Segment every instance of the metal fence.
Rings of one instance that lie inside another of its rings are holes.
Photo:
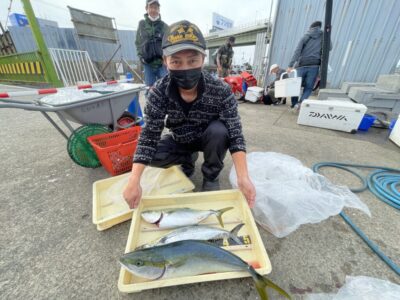
[[[38,52],[30,52],[28,53],[23,53],[4,56],[0,56],[0,81],[17,81],[31,83],[45,83],[48,81],[43,67],[43,62],[41,57]]]
[[[328,88],[340,88],[343,82],[355,81],[360,82],[375,82],[380,74],[386,74],[393,73],[400,58],[400,0],[382,0],[378,1],[362,0],[342,0],[333,2],[331,39],[333,47],[330,53],[329,64],[331,70],[328,74]],[[296,46],[313,21],[319,20],[324,21],[325,9],[325,0],[279,0],[277,7],[276,19],[274,23],[270,49],[268,54],[269,59],[267,67],[275,63],[286,69]]]
[[[56,69],[57,74],[60,80],[62,80],[65,86],[69,86],[76,85],[80,82],[89,82],[91,83],[99,81],[95,70],[87,51],[61,49],[49,48],[49,51]]]

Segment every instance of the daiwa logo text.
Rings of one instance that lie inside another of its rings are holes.
[[[345,115],[339,115],[326,113],[310,112],[309,115],[309,117],[325,119],[337,120],[341,120],[348,121]]]

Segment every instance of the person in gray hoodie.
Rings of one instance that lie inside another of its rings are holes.
[[[292,108],[299,108],[299,103],[308,98],[312,92],[314,84],[318,75],[321,62],[322,39],[323,33],[321,29],[322,24],[320,21],[314,21],[311,25],[309,29],[299,42],[296,48],[287,70],[288,73],[292,72],[295,67],[298,75],[296,76],[302,77],[302,86],[305,88],[299,102],[298,97],[292,97]]]

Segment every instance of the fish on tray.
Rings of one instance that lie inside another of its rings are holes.
[[[218,219],[221,226],[224,227],[222,219],[222,214],[234,208],[232,207],[228,207],[218,210],[199,210],[187,208],[179,208],[168,210],[151,210],[142,212],[141,216],[146,222],[157,225],[160,228],[164,229],[180,227],[198,224],[210,216],[215,215]]]
[[[255,285],[261,299],[266,300],[268,296],[266,291],[266,287],[271,287],[287,298],[291,299],[289,295],[282,289],[264,276],[256,272],[254,268],[239,257],[226,250],[204,241],[184,240],[161,246],[137,250],[123,255],[120,259],[121,265],[134,275],[151,280],[155,280],[197,275],[213,273],[219,273],[237,271],[245,271],[249,273],[255,282]]]
[[[237,237],[239,230],[245,225],[242,223],[236,226],[230,231],[219,228],[211,227],[212,226],[199,225],[187,226],[176,229],[156,240],[148,244],[144,244],[136,249],[141,249],[168,244],[179,241],[186,240],[199,240],[208,241],[222,239],[232,239],[236,244],[241,245],[243,244],[241,240]]]

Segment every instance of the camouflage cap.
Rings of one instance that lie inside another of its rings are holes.
[[[162,43],[163,53],[165,56],[169,56],[180,51],[187,50],[194,50],[199,52],[205,55],[206,44],[203,35],[199,29],[196,25],[186,20],[183,20],[170,25],[168,29],[164,35]]]
[[[152,3],[157,3],[159,6],[160,4],[158,0],[146,0],[146,6],[149,5],[154,4]]]

